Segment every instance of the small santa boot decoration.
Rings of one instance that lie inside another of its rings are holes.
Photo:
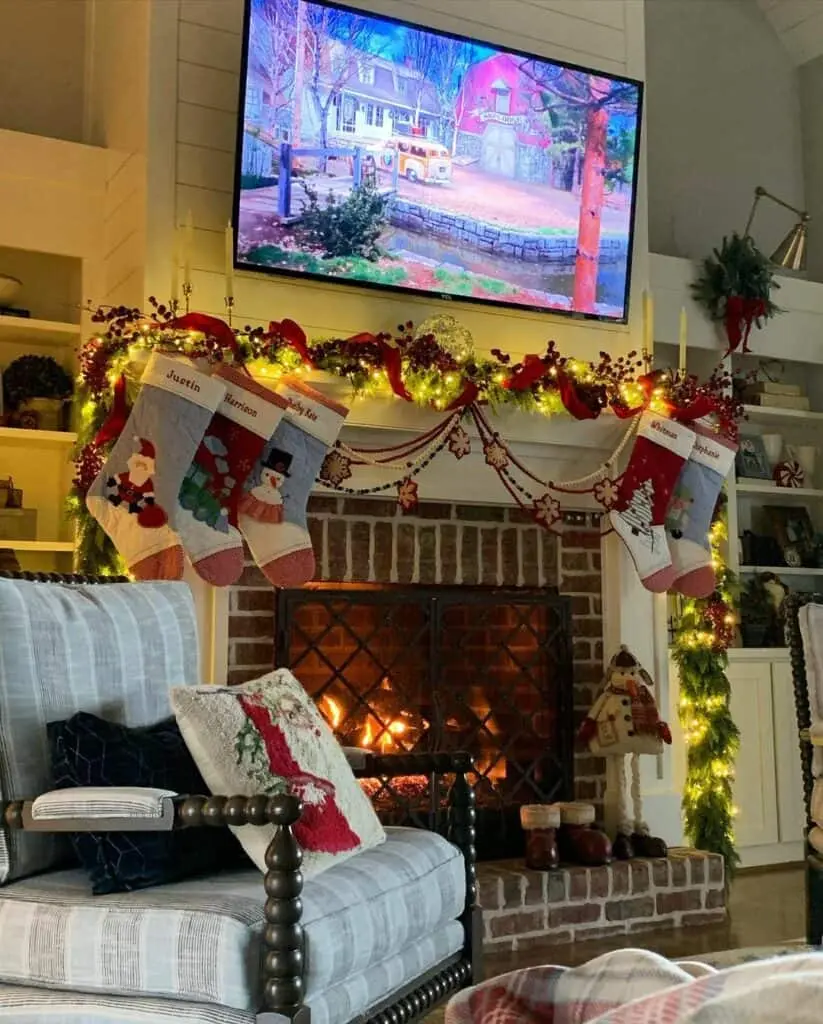
[[[606,834],[594,826],[595,816],[595,809],[593,805],[579,802],[563,802],[555,805],[560,813],[560,826],[557,837],[561,862],[585,866],[601,866],[610,862],[612,855],[611,842]]]
[[[615,801],[617,812],[617,832],[613,844],[613,854],[619,859],[627,859],[633,856],[652,857],[667,856],[665,840],[650,835],[649,829],[643,818],[639,765],[639,755],[660,755],[664,743],[672,743],[671,733],[668,726],[660,717],[654,696],[652,680],[637,660],[624,645],[609,663],[602,691],[580,728],[578,738],[593,754],[607,758],[606,799]],[[627,755],[631,755],[631,785],[627,780],[625,761]],[[631,799],[631,816],[629,812],[629,794]]]

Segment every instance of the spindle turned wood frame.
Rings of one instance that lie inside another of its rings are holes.
[[[225,796],[187,795],[174,798],[174,816],[166,828],[275,825],[275,832],[266,854],[263,947],[263,1011],[257,1014],[257,1024],[282,1024],[284,1017],[296,1024],[310,1024],[310,1009],[303,1004],[304,936],[301,922],[303,878],[301,870],[302,852],[292,830],[302,811],[300,800],[287,795]],[[464,948],[369,1011],[357,1024],[408,1024],[422,1017],[450,994],[482,979],[482,915],[477,903],[474,792],[466,777],[473,761],[467,753],[364,754],[353,771],[358,778],[388,778],[406,775],[454,775],[448,798],[448,837],[463,853],[465,867],[466,901],[460,920],[465,930]],[[80,574],[0,572],[0,577],[61,584],[99,584],[128,581],[126,577],[97,577]],[[36,830],[30,816],[32,800],[17,800],[0,803],[0,826],[13,830]],[[72,819],[71,831],[101,831],[100,822],[92,819]],[[145,831],[146,820],[134,819],[118,824],[117,831]],[[36,831],[48,831],[43,822],[37,822]],[[51,830],[64,831],[57,822]]]
[[[823,942],[823,858],[808,842],[808,833],[815,825],[812,815],[811,804],[814,785],[813,762],[813,746],[810,738],[811,718],[805,657],[799,623],[799,610],[808,603],[823,604],[823,594],[790,594],[786,603],[786,637],[789,646],[800,751],[803,788],[806,817],[806,845],[805,850],[807,943],[817,946]]]

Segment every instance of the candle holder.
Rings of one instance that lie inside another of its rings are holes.
[[[234,296],[224,296],[224,302],[226,309],[227,322],[230,327],[232,326],[232,318],[234,303]]]
[[[192,285],[190,281],[185,281],[182,287],[182,290],[184,298],[185,312],[187,315],[190,311],[190,301],[193,290]]]

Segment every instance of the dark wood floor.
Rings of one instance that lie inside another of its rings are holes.
[[[614,937],[606,940],[558,945],[537,942],[519,951],[486,955],[484,967],[487,978],[514,970],[546,963],[575,966],[614,949],[628,947],[649,949],[672,959],[684,958],[736,948],[772,946],[800,939],[805,935],[804,876],[801,866],[792,866],[776,870],[742,872],[731,885],[728,920],[725,924]],[[431,1013],[424,1024],[441,1024],[443,1009]]]

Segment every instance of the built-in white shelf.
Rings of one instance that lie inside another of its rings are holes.
[[[34,447],[71,446],[77,442],[77,433],[65,431],[35,430],[9,427],[0,427],[0,445],[7,444],[19,444]]]
[[[67,323],[20,317],[0,316],[0,341],[11,342],[26,342],[34,345],[61,346],[80,340],[82,329],[79,324]]]
[[[790,660],[790,652],[788,648],[761,648],[732,648],[728,649],[727,654],[730,661],[779,661],[784,662]]]
[[[781,499],[788,498],[823,499],[823,489],[807,488],[797,488],[779,487],[775,483],[765,480],[759,480],[739,479],[736,484],[736,490],[739,495],[775,496]]]
[[[807,423],[813,423],[817,425],[823,422],[823,412],[776,408],[764,406],[744,405],[743,410],[749,421],[774,424],[785,423],[800,425]],[[741,432],[746,434],[746,426],[744,422],[741,426]]]
[[[803,567],[799,568],[780,566],[757,566],[741,565],[739,568],[740,575],[750,575],[764,573],[774,573],[780,576],[819,576],[823,575],[823,568],[809,568]]]
[[[0,547],[21,552],[44,553],[72,553],[75,549],[75,543],[71,541],[43,541],[0,539]]]

